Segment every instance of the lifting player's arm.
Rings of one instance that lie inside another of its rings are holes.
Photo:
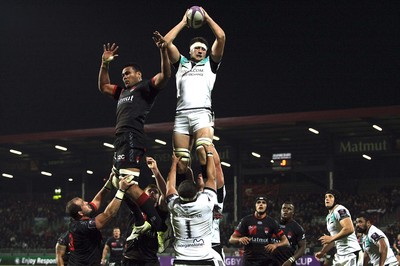
[[[106,182],[102,188],[95,196],[90,203],[91,206],[95,208],[96,212],[100,207],[101,203],[103,199],[108,193],[112,188],[112,184],[111,180],[112,180],[114,174],[112,173],[111,172],[109,178]]]
[[[119,183],[119,188],[115,196],[107,206],[103,213],[101,213],[95,217],[96,228],[98,229],[102,229],[116,214],[119,209],[126,190],[130,187],[130,183],[126,182],[126,176],[125,178],[120,180]]]
[[[167,178],[166,189],[166,197],[169,197],[170,195],[177,194],[176,185],[176,175],[177,165],[180,159],[180,156],[179,158],[175,156],[175,153],[173,153],[172,156],[172,161],[170,170]]]
[[[204,148],[206,152],[207,158],[206,162],[207,180],[204,185],[206,187],[214,190],[215,192],[217,188],[216,179],[216,169],[214,159],[214,153],[215,149],[213,145],[203,145]]]
[[[159,199],[159,205],[165,207],[166,207],[165,196],[166,198],[166,183],[161,173],[158,168],[156,160],[153,159],[155,158],[150,157],[146,157],[146,163],[152,172],[154,176],[157,186],[161,193],[161,195]]]
[[[216,177],[217,189],[221,189],[224,185],[224,174],[222,169],[221,162],[219,154],[215,148],[215,146],[214,145],[212,150],[214,157],[214,161],[216,173]]]

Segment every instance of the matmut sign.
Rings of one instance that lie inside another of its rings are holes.
[[[343,140],[335,142],[335,154],[352,154],[370,152],[387,152],[392,150],[392,142],[390,138],[359,138],[355,139],[351,139]]]

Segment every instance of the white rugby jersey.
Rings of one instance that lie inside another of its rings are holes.
[[[209,55],[199,62],[195,63],[191,61],[182,55],[181,55],[178,68],[176,74],[177,102],[177,110],[196,108],[211,108],[211,93],[213,89],[216,78],[216,73],[213,73],[211,68]],[[220,63],[218,63],[218,69]]]
[[[218,214],[218,213],[222,216],[223,209],[225,196],[226,196],[226,190],[224,185],[222,188],[218,189],[217,193],[218,201],[218,202],[214,207],[214,216],[212,230],[212,243],[215,244],[220,244],[220,230],[219,226],[221,218],[215,217],[217,211],[217,216]],[[218,195],[220,192],[221,194],[221,196]]]
[[[330,213],[326,217],[327,229],[332,237],[337,234],[341,231],[342,227],[340,224],[341,220],[348,217],[351,219],[351,215],[347,208],[342,205],[337,205],[335,209]],[[341,239],[335,241],[335,245],[337,250],[337,255],[345,255],[361,250],[361,248],[357,240],[355,233],[353,233]]]
[[[379,229],[376,226],[372,225],[371,226],[368,231],[368,235],[363,235],[362,242],[363,247],[364,251],[368,254],[370,259],[370,263],[374,266],[375,266],[379,265],[380,257],[380,255],[378,243],[380,239],[384,239],[388,249],[387,253],[387,257],[385,261],[384,265],[387,265],[393,263],[397,263],[397,260],[392,250],[388,240],[385,234]]]
[[[174,247],[176,259],[187,260],[197,260],[212,259],[214,256],[213,250],[211,244],[211,232],[213,216],[213,210],[214,206],[217,202],[217,196],[214,190],[206,188],[200,193],[195,201],[186,203],[182,203],[178,195],[173,195],[167,199],[168,208],[170,213],[171,221],[175,236]]]

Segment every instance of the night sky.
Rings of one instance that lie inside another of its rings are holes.
[[[192,5],[202,5],[213,19],[225,30],[227,39],[225,53],[213,92],[213,107],[217,118],[278,113],[392,105],[400,105],[400,1],[283,1],[152,1],[117,0],[111,1],[37,0],[33,1],[1,0],[0,5],[0,69],[0,123],[0,135],[115,126],[115,102],[97,90],[97,74],[100,66],[103,42],[115,42],[120,46],[119,57],[111,64],[111,81],[122,86],[120,75],[122,66],[127,62],[134,61],[142,65],[145,78],[150,78],[160,70],[159,53],[151,38],[155,29],[165,34],[181,19],[186,9]],[[173,122],[176,99],[175,80],[173,76],[168,85],[160,95],[146,123]],[[188,55],[188,42],[193,36],[205,36],[211,44],[214,39],[208,25],[196,30],[187,28],[178,36],[175,42],[182,54]]]

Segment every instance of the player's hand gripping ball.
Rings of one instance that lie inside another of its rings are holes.
[[[187,10],[186,15],[187,21],[187,25],[191,28],[196,29],[201,27],[204,23],[204,17],[205,15],[203,9],[198,6],[192,6]]]

